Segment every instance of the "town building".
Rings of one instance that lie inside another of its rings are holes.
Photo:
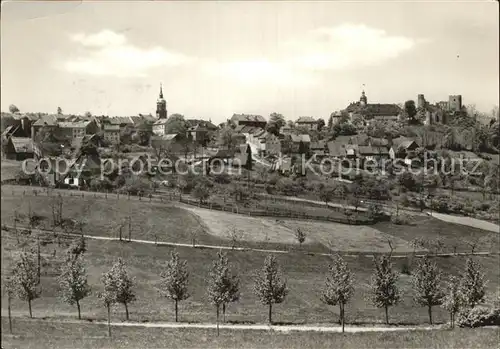
[[[308,153],[310,149],[311,140],[309,135],[307,134],[295,134],[291,133],[293,134],[288,135],[285,137],[285,141],[289,141],[290,143],[290,152],[293,153]]]
[[[162,86],[160,83],[160,91],[159,96],[157,100],[156,117],[158,119],[166,119],[167,117],[167,103],[163,96]]]
[[[346,107],[345,112],[349,115],[349,119],[351,122],[357,118],[361,118],[367,126],[373,121],[396,121],[399,119],[402,112],[401,108],[396,104],[391,104],[369,103],[366,94],[363,90],[361,96],[358,102],[353,102]]]
[[[34,158],[34,145],[32,139],[25,137],[9,137],[5,146],[4,151],[6,158],[9,159],[21,161],[30,158]]]
[[[107,143],[112,144],[119,144],[120,142],[120,126],[118,125],[110,124],[107,124],[103,125],[103,138]]]
[[[241,114],[233,114],[233,115],[230,120],[231,123],[236,126],[252,126],[256,127],[265,128],[267,124],[267,121],[261,115]]]
[[[73,139],[78,137],[82,137],[89,134],[94,134],[98,132],[98,127],[95,121],[94,120],[90,121],[85,121],[63,122],[58,122],[58,134],[63,137],[67,139]]]
[[[299,117],[295,122],[295,126],[297,127],[301,127],[305,128],[309,130],[318,130],[318,124],[319,126],[318,120],[308,116],[301,116],[303,117]]]
[[[58,127],[58,120],[56,115],[41,115],[40,118],[31,125],[31,136],[34,140],[37,134],[41,129],[54,130]]]
[[[405,164],[410,164],[412,160],[408,159],[413,155],[413,153],[418,147],[419,149],[419,144],[415,141],[411,139],[404,137],[399,137],[392,140],[392,144],[389,150],[389,156],[392,160],[399,159],[405,159]]]
[[[219,128],[210,121],[208,121],[197,119],[186,119],[186,123],[188,127],[187,131],[191,136],[194,141],[200,144],[204,145],[209,142],[213,134],[213,133]]]

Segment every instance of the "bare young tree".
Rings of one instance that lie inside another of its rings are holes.
[[[111,308],[116,302],[116,286],[115,284],[116,280],[113,276],[111,270],[102,274],[101,280],[104,286],[104,290],[97,295],[102,301],[107,310],[108,328],[108,337],[111,337],[111,326],[110,322],[111,312]]]
[[[413,255],[415,255],[417,249],[423,249],[425,246],[425,241],[424,239],[420,237],[417,237],[410,241],[410,245],[413,249]]]
[[[304,242],[305,242],[306,238],[306,234],[302,229],[298,228],[297,228],[295,232],[295,236],[298,242],[301,247]]]
[[[389,254],[389,258],[391,258],[393,253],[394,247],[393,248],[393,243],[391,239],[387,239],[387,242],[389,246],[390,250]]]
[[[5,292],[7,296],[8,316],[9,322],[9,331],[12,335],[13,332],[12,323],[11,309],[11,305],[12,299],[16,292],[16,287],[15,282],[11,274],[6,279],[4,284],[5,290]]]
[[[60,193],[57,195],[53,196],[50,201],[50,204],[52,212],[52,219],[53,227],[60,226],[63,222],[63,199]]]
[[[230,228],[227,233],[229,238],[231,242],[231,247],[232,249],[236,248],[236,247],[240,240],[243,234],[242,233],[242,232],[235,227],[234,226]]]

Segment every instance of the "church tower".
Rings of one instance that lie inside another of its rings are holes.
[[[165,99],[163,97],[162,86],[160,83],[160,90],[159,97],[157,101],[156,117],[159,119],[166,119],[167,117],[167,107]]]
[[[360,105],[362,106],[366,106],[367,104],[367,98],[365,94],[365,92],[363,89],[362,94],[360,98]]]

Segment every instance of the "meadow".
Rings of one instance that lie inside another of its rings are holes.
[[[465,329],[422,331],[355,333],[343,334],[339,333],[297,332],[282,333],[269,331],[261,331],[221,330],[218,338],[213,329],[175,329],[132,327],[112,327],[112,338],[108,338],[106,326],[82,322],[78,324],[64,323],[54,323],[41,320],[15,319],[14,325],[17,332],[13,335],[8,334],[8,320],[2,317],[2,344],[4,348],[44,349],[63,348],[102,349],[171,348],[205,348],[210,349],[241,348],[264,349],[272,348],[295,349],[343,348],[350,349],[404,348],[413,349],[429,348],[444,349],[469,348],[493,348],[498,346],[499,329]]]
[[[217,250],[200,248],[159,246],[130,242],[87,240],[87,250],[85,258],[89,281],[93,291],[91,296],[82,301],[82,318],[105,320],[107,312],[96,296],[102,287],[100,280],[102,273],[110,269],[113,263],[120,257],[124,260],[130,273],[135,279],[136,302],[129,306],[131,321],[173,321],[173,303],[161,296],[158,290],[160,283],[160,275],[170,257],[170,253],[175,250],[188,261],[190,298],[180,303],[180,322],[212,322],[216,319],[214,309],[207,299],[207,278],[211,263],[216,257]],[[313,255],[297,252],[276,255],[288,284],[289,294],[283,303],[274,307],[273,320],[278,323],[295,324],[336,323],[338,319],[338,308],[326,306],[320,299],[330,260],[328,256]],[[267,323],[266,307],[260,304],[253,291],[255,273],[260,269],[267,254],[254,251],[229,251],[227,253],[234,271],[241,279],[241,297],[239,302],[228,306],[226,318],[230,322]],[[66,256],[65,252],[66,246],[50,240],[51,233],[42,237],[42,298],[33,302],[34,317],[76,318],[76,309],[62,302],[58,295],[59,291],[57,276]],[[361,255],[350,255],[345,258],[356,279],[356,289],[354,297],[347,307],[347,323],[353,324],[382,323],[384,319],[383,310],[373,307],[368,300],[370,279],[373,269],[373,258]],[[427,322],[426,309],[415,305],[412,298],[414,294],[410,276],[400,272],[398,286],[403,294],[401,303],[391,308],[389,313],[391,324],[423,324]],[[17,254],[22,248],[34,243],[34,236],[24,236],[18,245],[12,231],[2,231],[2,275],[7,275],[11,269]],[[492,297],[499,287],[498,255],[475,257],[482,266],[489,280],[488,295]],[[435,257],[436,262],[445,273],[460,274],[465,263],[465,257]],[[13,314],[26,316],[27,304],[16,299],[13,304]],[[447,322],[448,316],[440,307],[435,307],[433,316],[436,323]],[[117,306],[113,310],[113,320],[120,321],[125,318],[123,307]],[[394,260],[394,270],[401,272],[406,259],[399,258]],[[2,307],[6,306],[6,299],[2,298]]]

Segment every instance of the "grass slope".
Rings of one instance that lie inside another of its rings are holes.
[[[102,348],[110,349],[163,348],[244,348],[263,349],[272,348],[301,349],[338,348],[355,349],[390,348],[439,348],[443,349],[466,348],[495,348],[498,343],[498,331],[493,329],[466,329],[423,331],[387,332],[345,334],[333,333],[302,333],[298,332],[280,333],[265,331],[247,331],[221,330],[219,338],[214,330],[200,329],[123,328],[112,328],[112,338],[107,338],[107,329],[105,325],[56,323],[45,322],[40,320],[14,319],[14,335],[8,334],[8,320],[2,317],[2,345],[6,348],[42,349],[65,348],[97,349]]]
[[[173,249],[169,247],[111,241],[88,240],[88,249],[85,258],[93,295],[82,301],[82,314],[84,318],[106,319],[106,312],[96,295],[101,289],[100,277],[118,257],[122,257],[136,280],[137,301],[129,306],[131,321],[173,321],[173,309],[172,302],[160,296],[157,289],[160,283],[160,275]],[[298,252],[276,256],[283,269],[290,291],[284,302],[274,307],[273,321],[284,323],[332,323],[338,320],[338,308],[325,306],[320,299],[329,262],[328,257],[306,255]],[[191,298],[180,303],[180,321],[211,322],[216,318],[214,308],[208,302],[206,292],[208,270],[216,255],[214,250],[186,247],[177,249],[181,257],[189,262]],[[266,307],[260,304],[253,292],[253,276],[255,271],[261,269],[266,253],[229,251],[228,256],[234,269],[241,278],[241,299],[237,305],[229,305],[226,319],[236,322],[266,323]],[[64,304],[58,297],[57,275],[64,258],[64,246],[48,244],[42,247],[44,263],[42,279],[43,298],[33,301],[33,309],[35,317],[77,317],[75,308]],[[348,305],[346,314],[348,323],[374,323],[383,321],[383,311],[372,306],[366,299],[369,293],[369,283],[373,267],[371,258],[359,256],[345,257],[356,278],[356,291],[352,302]],[[402,303],[390,309],[390,320],[394,323],[419,324],[427,322],[426,309],[415,306],[412,299],[413,293],[409,275],[400,275],[399,286],[404,294]],[[12,267],[13,259],[20,248],[10,232],[2,232],[2,275],[6,275]],[[483,266],[489,280],[488,292],[495,292],[498,286],[499,272],[497,267],[499,262],[498,256],[476,257]],[[440,267],[447,273],[459,274],[465,262],[464,257],[436,258]],[[27,304],[15,299],[12,310],[18,314],[27,315]],[[437,323],[447,321],[448,317],[439,307],[435,307],[434,318]],[[116,320],[124,320],[123,306],[115,306],[112,317]],[[400,272],[402,260],[396,260],[395,269]],[[6,307],[6,300],[2,298],[2,306]]]
[[[218,243],[220,240],[205,233],[205,229],[200,224],[196,216],[185,210],[169,204],[143,202],[124,198],[107,200],[100,198],[84,197],[71,197],[63,196],[63,219],[84,219],[85,224],[84,233],[90,235],[97,235],[119,237],[119,226],[123,225],[122,232],[124,237],[128,237],[128,217],[131,216],[131,224],[132,238],[139,239],[154,240],[156,234],[159,241],[165,241],[185,243],[191,242],[191,231],[197,230],[197,240],[201,243]],[[52,218],[51,199],[44,196],[12,196],[8,191],[1,198],[1,211],[2,223],[13,225],[14,210],[26,216],[30,208],[32,213],[45,217],[42,226],[50,230]]]
[[[441,238],[445,246],[444,251],[453,252],[453,247],[457,245],[457,251],[466,251],[470,252],[470,247],[466,242],[477,240],[478,244],[475,251],[493,251],[498,252],[500,248],[500,234],[471,227],[442,221],[431,217],[419,216],[412,216],[413,225],[396,225],[389,222],[379,222],[374,227],[383,232],[388,234],[405,240],[410,241],[416,237],[421,237],[428,240],[432,240],[437,238]]]

